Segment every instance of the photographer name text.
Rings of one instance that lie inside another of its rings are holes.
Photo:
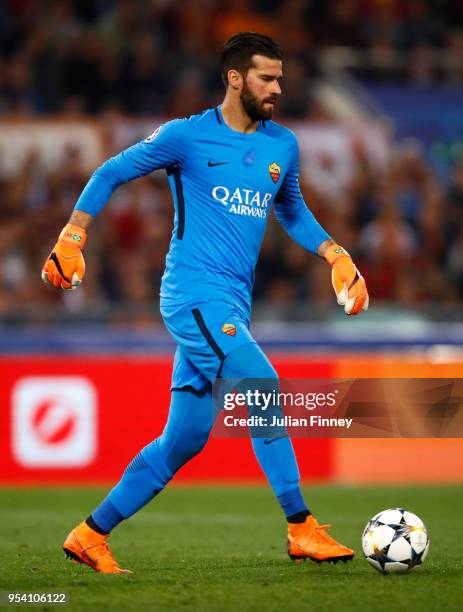
[[[288,415],[281,417],[272,416],[272,419],[262,416],[255,415],[247,417],[237,417],[229,414],[224,417],[224,422],[225,426],[230,427],[304,427],[343,427],[348,429],[352,426],[353,418],[326,418],[316,415],[310,415],[310,417],[295,417]]]

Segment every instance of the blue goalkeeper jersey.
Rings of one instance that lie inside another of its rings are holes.
[[[169,121],[156,130],[152,135],[105,162],[93,175],[77,202],[76,209],[96,216],[117,186],[158,169],[167,170],[175,208],[174,225],[161,286],[161,307],[219,299],[237,306],[248,314],[250,308],[255,269],[269,214],[273,207],[278,220],[293,239],[310,252],[316,252],[320,244],[329,237],[306,206],[299,187],[299,156],[297,142],[292,131],[272,121],[260,122],[254,133],[241,133],[227,126],[218,107],[188,118]]]

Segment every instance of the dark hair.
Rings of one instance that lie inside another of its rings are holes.
[[[230,69],[237,69],[244,76],[252,65],[252,57],[256,54],[261,55],[268,58],[282,60],[282,53],[276,42],[268,36],[263,34],[252,32],[240,32],[228,38],[223,47],[221,57],[221,76],[226,87],[228,84],[228,79],[227,74]]]

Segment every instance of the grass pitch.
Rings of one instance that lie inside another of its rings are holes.
[[[64,609],[83,610],[230,611],[324,611],[328,610],[357,611],[461,610],[463,598],[462,518],[463,487],[432,487],[372,488],[327,486],[305,488],[306,499],[319,521],[333,523],[332,535],[356,550],[356,558],[348,564],[320,565],[307,561],[299,566],[290,562],[286,554],[286,527],[270,489],[263,487],[170,487],[136,516],[119,527],[111,537],[112,548],[121,565],[135,571],[131,576],[104,576],[65,560],[60,546],[67,532],[99,503],[105,491],[95,488],[65,489],[0,489],[0,591],[67,592],[71,603]],[[430,553],[424,564],[409,575],[382,575],[374,571],[362,557],[360,537],[366,521],[380,510],[400,506],[420,515],[430,531]],[[63,606],[39,605],[34,609],[51,610]]]

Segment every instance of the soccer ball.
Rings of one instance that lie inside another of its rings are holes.
[[[425,560],[429,549],[429,539],[427,530],[421,519],[416,515],[401,508],[384,510],[375,516],[367,523],[362,536],[362,548],[367,561],[376,569],[383,574],[396,573],[405,573],[410,571]]]

